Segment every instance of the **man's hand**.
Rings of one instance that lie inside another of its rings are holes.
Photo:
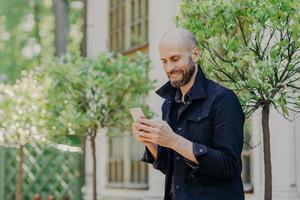
[[[133,128],[135,136],[138,140],[144,143],[150,143],[157,144],[164,147],[172,148],[176,145],[177,135],[170,127],[165,121],[155,121],[143,118],[139,118],[139,120],[133,124]]]
[[[139,141],[145,143],[148,148],[151,152],[154,157],[157,156],[157,148],[154,148],[153,145],[158,145],[172,149],[180,154],[184,157],[198,165],[198,162],[195,157],[193,153],[193,143],[181,136],[174,133],[170,126],[164,121],[155,121],[143,118],[139,118],[139,120],[133,124],[133,130],[135,136]]]
[[[142,136],[142,134],[146,131],[142,130],[142,129],[140,125],[140,123],[136,122],[135,121],[132,125],[132,132],[136,140],[141,143],[145,144],[146,145],[151,143],[146,142]]]
[[[185,138],[174,133],[170,126],[164,121],[159,121],[159,122],[142,118],[139,118],[139,120],[133,124],[132,129],[133,127],[133,132],[138,141],[143,142],[149,149],[156,160],[157,152],[157,147],[154,148],[153,145],[158,145],[172,149],[196,164],[199,164],[195,157],[193,153],[193,143]]]
[[[138,141],[144,144],[148,149],[151,153],[155,160],[157,159],[157,153],[158,147],[157,149],[157,144],[149,142],[147,142],[143,136],[143,134],[146,132],[141,128],[141,124],[138,122],[134,122],[132,126],[132,130],[133,134],[137,141]]]

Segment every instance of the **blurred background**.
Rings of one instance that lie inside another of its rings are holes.
[[[82,199],[129,200],[158,200],[163,198],[164,184],[164,176],[149,165],[139,162],[144,150],[144,146],[136,142],[130,133],[131,119],[128,112],[129,107],[142,106],[148,117],[159,118],[161,114],[160,107],[163,101],[154,91],[168,80],[162,70],[158,50],[158,44],[163,33],[176,26],[176,17],[183,13],[185,8],[181,3],[187,1],[175,0],[5,0],[0,0],[0,167],[0,200],[22,199],[26,200],[39,199],[78,200]],[[270,115],[273,173],[273,199],[284,200],[300,200],[300,118],[290,121],[272,109]],[[245,127],[245,143],[242,155],[243,165],[242,177],[247,200],[256,200],[263,199],[264,183],[264,169],[262,137],[261,112],[255,112],[247,121]]]

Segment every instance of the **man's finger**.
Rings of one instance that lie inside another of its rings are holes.
[[[136,131],[136,133],[139,137],[146,138],[152,138],[156,137],[153,133],[149,133],[144,131]]]
[[[143,131],[133,131],[133,134],[137,141],[141,142],[145,144],[149,142],[145,142],[145,138],[141,136],[141,132]]]
[[[150,126],[139,123],[137,123],[135,127],[136,127],[137,130],[142,130],[148,132],[154,132],[157,130],[154,128],[150,127]]]
[[[134,122],[132,126],[132,130],[144,130],[145,127],[141,126],[144,125],[138,122]],[[146,126],[145,124],[144,126]]]
[[[154,139],[152,138],[144,138],[142,139],[144,143],[150,143],[155,144],[154,141]]]
[[[138,122],[134,122],[132,125],[132,130],[136,130],[137,128],[136,129],[137,123]]]
[[[149,136],[146,134],[150,134],[148,132],[141,130],[137,130],[133,131],[133,134],[139,137],[144,137]]]
[[[156,124],[154,121],[147,119],[143,118],[139,118],[138,121],[138,122],[142,123],[151,127],[155,127],[155,123]]]

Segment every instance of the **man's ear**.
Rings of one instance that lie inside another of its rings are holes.
[[[200,58],[200,49],[197,47],[195,47],[192,51],[192,56],[191,56],[194,63],[196,63]]]

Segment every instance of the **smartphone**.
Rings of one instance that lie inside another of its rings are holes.
[[[139,107],[135,108],[130,108],[129,110],[134,121],[136,121],[141,117],[145,118],[145,116],[141,108]]]

